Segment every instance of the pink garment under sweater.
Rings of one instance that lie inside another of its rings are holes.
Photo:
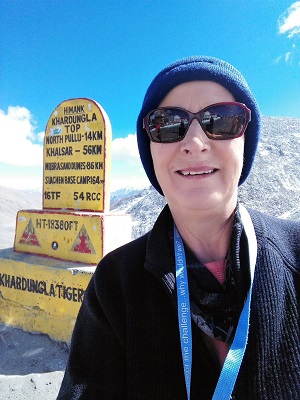
[[[219,363],[220,367],[224,366],[223,365],[229,349],[229,345],[228,344],[214,338],[209,337],[209,336],[205,334],[205,341],[207,345],[216,358]],[[226,264],[225,260],[220,260],[222,261],[217,261],[204,264],[207,269],[214,275],[219,282],[223,285],[225,284],[226,276]]]

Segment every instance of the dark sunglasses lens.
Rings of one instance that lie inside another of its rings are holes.
[[[177,141],[182,139],[185,135],[186,131],[189,121],[189,117],[187,113],[183,110],[177,109],[158,109],[149,115],[149,119],[148,122],[149,126],[149,130],[151,137],[155,142],[168,143]]]
[[[246,123],[246,113],[243,107],[239,105],[235,104],[225,104],[223,105],[219,105],[208,107],[204,112],[201,122],[202,126],[206,131],[212,139],[231,139],[236,137],[240,135],[243,130]]]

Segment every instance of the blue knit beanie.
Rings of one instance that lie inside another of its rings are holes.
[[[170,91],[175,87],[183,83],[193,81],[213,81],[218,83],[231,92],[237,102],[244,103],[251,111],[251,120],[248,125],[245,135],[244,162],[239,184],[240,185],[246,180],[251,170],[258,144],[260,132],[260,112],[256,101],[250,90],[246,81],[238,70],[228,63],[216,58],[205,56],[196,56],[194,57],[184,58],[173,63],[164,68],[154,79],[147,90],[137,122],[137,138],[140,157],[147,176],[154,188],[161,194],[163,194],[160,186],[155,175],[152,158],[150,151],[150,141],[146,132],[143,128],[143,119],[149,111],[158,107],[161,102]]]

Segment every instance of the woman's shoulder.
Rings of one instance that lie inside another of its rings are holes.
[[[289,231],[292,235],[296,234],[300,235],[300,221],[297,221],[289,219],[285,219],[270,215],[266,213],[256,210],[247,207],[254,225],[255,226],[263,228],[269,232],[276,231]]]
[[[103,259],[98,263],[97,269],[105,268],[107,264],[110,267],[114,266],[118,266],[122,267],[124,265],[126,266],[134,264],[138,262],[144,262],[147,244],[149,233],[146,234],[127,243],[111,251],[103,257]]]
[[[286,261],[300,271],[300,222],[298,221],[283,219],[268,215],[253,209],[248,209],[250,215],[253,223],[259,245],[262,249],[267,247],[272,248],[278,252]]]
[[[133,289],[138,282],[143,282],[145,279],[145,267],[144,269],[147,241],[147,234],[113,250],[104,256],[98,264],[91,280],[89,290],[95,291],[100,299],[109,299],[114,298],[116,302],[118,297],[122,297]]]
[[[163,236],[162,232],[165,229],[164,224],[168,217],[164,215],[166,212],[158,217],[152,229],[148,233],[129,242],[113,250],[107,254],[103,258],[99,263],[94,274],[95,280],[105,282],[118,282],[123,285],[128,285],[139,280],[143,281],[148,274],[145,267],[146,261],[153,252],[156,254],[158,250],[156,246],[153,245],[153,240],[156,239],[156,245],[160,244],[159,240]]]
[[[107,256],[112,257],[119,257],[123,255],[124,254],[133,254],[144,253],[147,243],[148,237],[151,231],[139,237],[134,239],[123,245],[113,250],[109,253],[108,252]]]

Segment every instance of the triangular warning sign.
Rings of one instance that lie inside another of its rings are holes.
[[[33,228],[32,220],[30,219],[24,231],[20,240],[19,241],[20,244],[35,246],[40,246],[40,244],[35,233],[34,226]]]
[[[94,254],[96,253],[89,236],[83,224],[82,226],[73,245],[70,251],[82,253]]]

